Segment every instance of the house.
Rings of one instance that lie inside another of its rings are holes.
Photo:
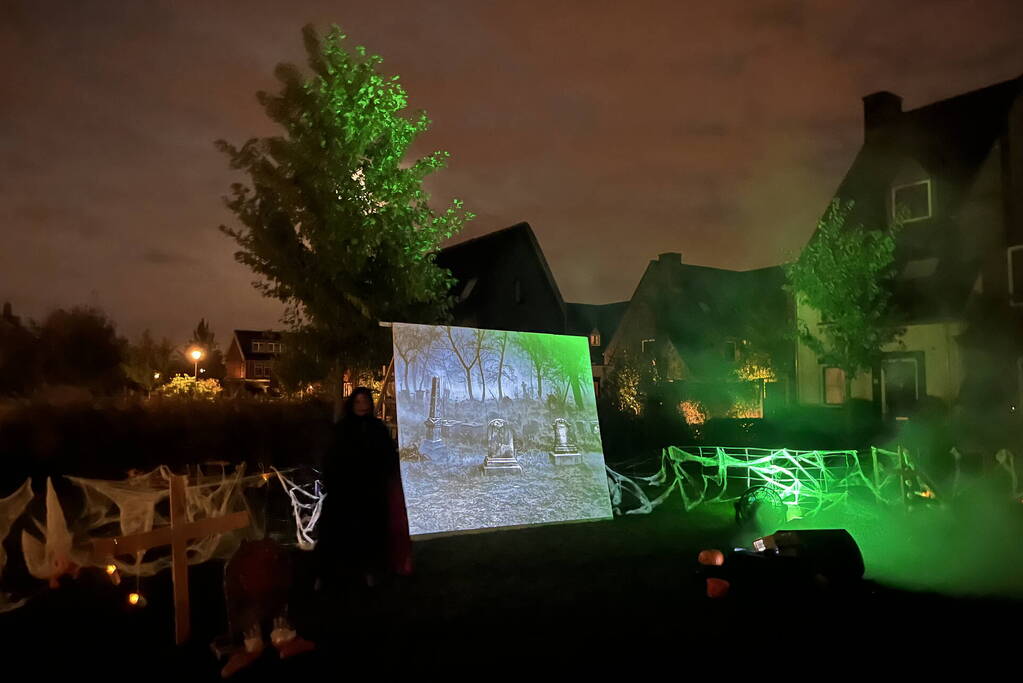
[[[274,369],[278,357],[283,351],[282,333],[273,331],[235,330],[225,360],[226,372],[225,383],[242,384],[265,390],[276,381]]]
[[[590,350],[590,357],[593,374],[595,396],[601,397],[601,385],[608,371],[608,366],[605,360],[605,353],[629,305],[628,301],[599,305],[576,303],[567,303],[568,334],[587,337]]]
[[[455,300],[453,311],[453,324],[460,326],[502,330],[564,334],[566,330],[566,305],[530,224],[522,223],[450,246],[437,253],[436,264],[450,270],[456,281],[452,294]]]
[[[1023,343],[1023,76],[907,111],[899,95],[879,91],[863,98],[864,142],[834,197],[855,202],[852,219],[869,228],[887,226],[897,211],[905,220],[897,241],[892,324],[905,328],[903,339],[888,346],[872,370],[852,378],[851,397],[873,401],[880,413],[890,418],[907,419],[926,395],[951,403],[986,403],[988,410],[1013,411],[1020,403]],[[847,399],[843,371],[821,365],[813,352],[800,343],[796,356],[797,396],[800,403],[841,406]],[[821,329],[818,312],[801,308],[797,315],[812,331]]]
[[[679,253],[665,253],[649,263],[604,353],[604,366],[631,361],[647,369],[657,382],[676,384],[677,398],[702,396],[698,410],[704,416],[763,417],[766,399],[771,404],[787,400],[795,350],[786,331],[791,324],[793,305],[784,288],[784,275],[780,267],[738,271],[686,264]],[[705,389],[726,389],[713,407]]]

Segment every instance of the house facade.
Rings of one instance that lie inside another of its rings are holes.
[[[887,91],[864,96],[864,142],[834,198],[854,202],[852,220],[868,228],[886,228],[898,213],[904,221],[896,245],[892,325],[906,329],[903,337],[888,346],[873,368],[853,378],[850,397],[845,395],[845,377],[840,369],[823,366],[811,350],[800,343],[796,354],[797,396],[800,403],[840,406],[850,398],[872,400],[880,414],[892,419],[910,419],[926,396],[936,398],[949,405],[984,405],[986,410],[1015,411],[1020,404],[1023,387],[1023,135],[1023,78],[1018,78],[911,110],[903,110],[901,97]],[[801,307],[796,314],[813,332],[822,330],[818,312]]]
[[[779,267],[737,271],[685,264],[680,253],[665,253],[649,263],[604,353],[604,366],[627,361],[645,369],[656,382],[676,385],[679,399],[691,396],[688,418],[707,417],[763,417],[768,404],[787,403],[793,371],[794,347],[787,332],[792,319],[792,303],[783,288],[785,275]],[[717,389],[725,389],[718,400],[709,396]]]
[[[593,376],[595,396],[600,397],[603,383],[609,368],[605,358],[605,354],[614,336],[629,305],[627,301],[599,305],[576,303],[567,303],[568,334],[587,337]]]
[[[281,333],[276,331],[234,330],[232,340],[225,358],[226,373],[225,380],[226,384],[248,385],[254,388],[265,390],[275,383],[275,367],[278,358],[284,349]]]

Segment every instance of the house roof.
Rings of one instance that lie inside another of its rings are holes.
[[[600,335],[600,344],[590,347],[591,355],[591,362],[603,364],[602,352],[610,343],[622,320],[630,302],[623,301],[606,304],[595,304],[567,303],[567,333],[576,335],[588,336],[596,329]]]
[[[781,330],[786,329],[791,310],[788,296],[784,289],[785,277],[781,267],[777,266],[746,271],[736,271],[683,263],[679,254],[664,254],[649,264],[635,291],[620,327],[610,346],[617,347],[624,339],[623,335],[634,334],[634,327],[646,317],[656,328],[655,335],[666,336],[695,377],[703,374],[701,366],[720,363],[723,351],[722,342],[752,338],[758,340],[782,338]]]
[[[280,342],[284,336],[281,332],[269,330],[262,331],[250,330],[234,330],[234,337],[238,344],[238,348],[244,359],[249,360],[270,360],[276,358],[278,354],[267,352],[256,352],[252,351],[252,342],[257,341],[267,341]]]
[[[980,243],[957,218],[973,184],[996,142],[1005,134],[1010,111],[1023,89],[1023,76],[911,110],[897,112],[885,122],[870,129],[861,148],[836,193],[837,198],[855,200],[854,218],[866,226],[888,224],[888,193],[907,161],[915,161],[935,183],[940,194],[935,200],[940,210],[931,220],[907,224],[900,237],[895,266],[899,272],[893,294],[893,302],[906,322],[961,316],[979,274],[984,253]]]
[[[565,304],[558,286],[531,226],[526,221],[446,247],[437,254],[436,262],[439,266],[449,269],[458,283],[453,291],[459,305],[471,307],[479,297],[486,296],[486,287],[477,286],[479,282],[498,270],[497,266],[516,243],[522,242],[535,253],[536,259],[564,317]]]

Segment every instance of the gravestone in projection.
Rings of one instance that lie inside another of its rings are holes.
[[[581,461],[581,455],[578,449],[569,439],[569,421],[560,417],[555,419],[552,426],[554,435],[555,444],[554,449],[550,454],[550,461],[556,465],[578,465]]]
[[[393,329],[399,441],[402,455],[402,477],[412,534],[421,534],[610,518],[611,510],[599,431],[587,340],[580,337],[395,323]]]

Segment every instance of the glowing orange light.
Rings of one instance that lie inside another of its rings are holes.
[[[200,349],[192,349],[189,354],[192,359],[196,361],[200,360],[203,354]]]
[[[143,599],[139,593],[133,592],[129,594],[128,599],[129,604],[136,606],[140,604]]]
[[[105,568],[106,574],[110,575],[114,574],[117,570],[116,566],[112,564],[108,564]]]

